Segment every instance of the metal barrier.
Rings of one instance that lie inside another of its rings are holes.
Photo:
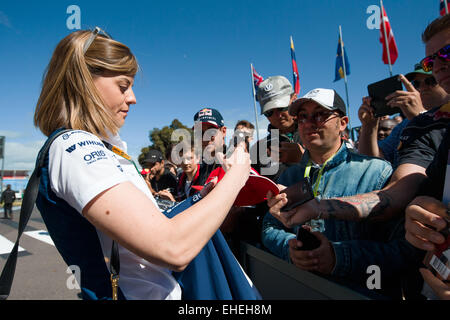
[[[301,299],[314,300],[326,300],[330,299],[343,300],[370,300],[371,298],[355,291],[307,271],[303,271],[281,259],[248,243],[241,241],[240,248],[240,262],[243,268],[261,294],[263,299],[274,300],[295,300]]]

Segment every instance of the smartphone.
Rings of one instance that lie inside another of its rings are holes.
[[[249,137],[245,132],[238,130],[237,130],[233,138],[233,145],[235,149],[239,142],[244,141],[245,141],[246,151],[249,152]]]
[[[299,227],[297,233],[297,240],[301,241],[303,245],[302,247],[298,248],[298,250],[313,250],[319,247],[321,243],[319,239],[309,231],[303,227]]]
[[[314,196],[309,177],[304,177],[302,180],[295,184],[290,186],[287,188],[281,191],[281,193],[286,193],[288,202],[282,209],[282,211],[288,211],[296,207],[301,205],[310,200],[314,199]]]
[[[374,109],[374,113],[375,117],[380,117],[386,115],[390,115],[400,113],[401,109],[397,107],[393,108],[387,105],[387,101],[385,98],[392,93],[398,90],[403,90],[402,84],[397,75],[374,83],[368,85],[368,92],[371,99],[371,105]]]

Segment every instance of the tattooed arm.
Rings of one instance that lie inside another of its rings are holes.
[[[358,220],[366,218],[377,220],[388,220],[394,216],[403,214],[406,207],[413,199],[416,195],[419,189],[420,185],[425,179],[425,168],[411,164],[401,164],[394,173],[389,184],[384,189],[362,194],[340,198],[324,199],[319,202],[316,200],[312,200],[299,207],[287,212],[280,212],[280,210],[287,202],[284,192],[274,197],[268,197],[268,204],[270,208],[270,213],[280,220],[285,226],[290,227],[294,226],[318,217],[326,219]]]
[[[385,191],[374,191],[369,193],[346,197],[331,199],[327,199],[320,201],[318,210],[322,212],[323,218],[328,219],[359,220],[366,217],[374,218],[394,208],[393,206],[395,203],[391,196],[391,192]]]

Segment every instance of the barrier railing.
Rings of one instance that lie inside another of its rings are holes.
[[[307,271],[303,271],[271,254],[245,242],[241,242],[240,249],[240,262],[243,268],[258,289],[264,299],[275,300],[291,300],[295,299],[320,300],[336,299],[337,300],[369,300],[372,298],[367,296]]]

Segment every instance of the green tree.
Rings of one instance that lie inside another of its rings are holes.
[[[174,119],[171,124],[160,129],[156,128],[150,131],[149,135],[149,139],[152,145],[145,147],[141,149],[141,153],[138,158],[138,162],[142,165],[146,153],[151,149],[155,149],[160,151],[167,157],[167,153],[171,151],[171,147],[183,139],[181,137],[179,141],[171,141],[172,135],[173,132],[178,129],[184,129],[188,131],[192,137],[193,131],[182,123],[177,119]]]

